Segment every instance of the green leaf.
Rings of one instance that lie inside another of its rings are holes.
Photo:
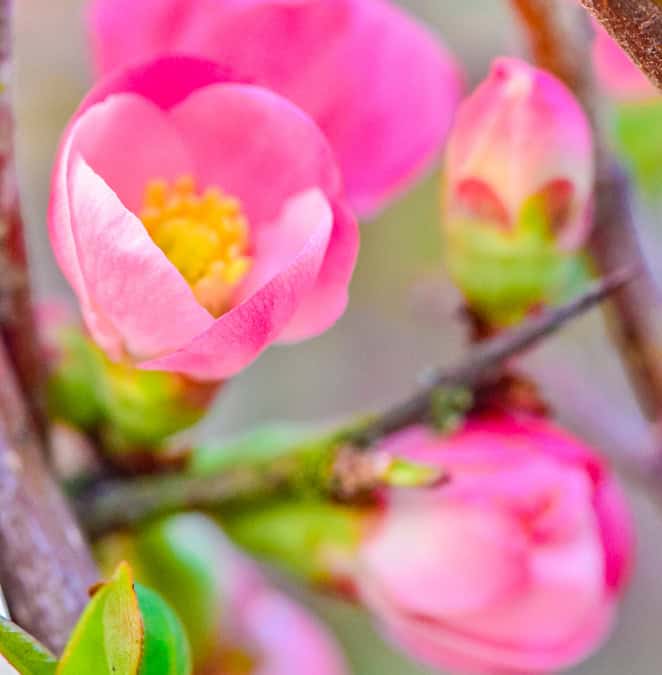
[[[175,613],[159,594],[152,590],[140,585],[136,584],[135,588],[144,625],[144,647],[142,661],[138,675],[189,675],[192,671],[191,655],[190,648],[183,626]]]
[[[4,618],[0,618],[0,654],[22,675],[54,675],[57,663],[55,658],[48,649],[14,623]]]
[[[138,675],[144,639],[144,628],[136,594],[134,589],[132,571],[127,563],[121,563],[110,581],[99,588],[92,598],[74,630],[57,670],[57,675]]]

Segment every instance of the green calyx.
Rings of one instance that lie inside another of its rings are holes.
[[[504,229],[503,225],[466,218],[445,222],[445,255],[449,273],[464,295],[471,310],[487,323],[497,327],[504,327],[518,322],[529,312],[537,307],[557,303],[569,294],[584,275],[580,256],[559,249],[541,201],[534,198],[522,208],[517,225],[512,229]]]
[[[50,414],[81,429],[98,433],[110,455],[123,456],[137,451],[160,454],[171,436],[195,424],[205,413],[218,385],[214,383],[197,383],[175,373],[139,370],[127,364],[111,362],[99,348],[78,327],[68,326],[61,329],[58,335],[59,356],[49,375],[48,396]]]
[[[344,575],[355,556],[363,534],[364,514],[358,509],[311,499],[272,501],[250,508],[244,508],[234,513],[224,513],[222,519],[224,528],[232,539],[252,554],[285,569],[294,575],[316,584],[333,584]]]

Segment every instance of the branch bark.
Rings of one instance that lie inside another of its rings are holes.
[[[11,29],[13,0],[0,0],[0,271],[0,332],[4,338],[32,415],[41,435],[45,437],[45,419],[42,387],[44,375],[31,301],[30,285],[14,158],[14,124],[12,108],[12,33]]]
[[[435,396],[442,390],[464,389],[474,391],[491,384],[500,377],[509,358],[534,345],[632,280],[635,271],[623,269],[600,282],[568,304],[527,320],[512,332],[502,333],[472,349],[461,363],[453,367],[439,369],[427,378],[427,384],[404,402],[362,423],[347,425],[317,441],[294,447],[277,459],[264,464],[237,467],[209,476],[171,475],[102,483],[77,497],[76,507],[83,526],[91,536],[98,536],[117,527],[134,526],[147,519],[184,509],[212,509],[294,491],[302,484],[309,491],[315,488],[331,497],[351,500],[380,484],[380,472],[385,468],[381,458],[370,453],[362,455],[359,451],[385,436],[411,424],[431,420]]]
[[[662,420],[662,297],[646,264],[632,210],[632,197],[629,182],[623,169],[606,148],[605,135],[601,119],[600,98],[597,93],[592,70],[589,31],[585,14],[579,6],[566,0],[512,0],[512,4],[526,28],[534,58],[538,64],[554,73],[571,88],[585,108],[593,125],[596,151],[595,224],[589,248],[598,271],[603,275],[627,265],[634,265],[642,271],[638,278],[615,293],[607,315],[614,342],[618,347],[641,406],[648,418],[657,424]],[[648,0],[633,2],[626,0],[583,2],[603,12],[619,10],[626,13],[629,6],[650,4]],[[658,67],[662,74],[662,52],[658,52]],[[646,26],[641,24],[641,40],[645,40]],[[662,32],[657,46],[662,49]]]
[[[581,0],[582,5],[592,13],[646,75],[658,88],[662,89],[662,3],[655,0]]]
[[[87,588],[98,580],[98,574],[86,544],[67,504],[50,474],[16,382],[15,376],[3,345],[0,340],[0,580],[13,619],[56,653],[60,652],[88,599]]]

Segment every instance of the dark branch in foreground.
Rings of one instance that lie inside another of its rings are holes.
[[[582,4],[593,14],[647,76],[658,88],[662,89],[662,4],[655,0],[581,0]]]
[[[594,285],[579,297],[565,305],[529,319],[511,332],[503,333],[472,349],[461,363],[454,367],[438,370],[430,376],[426,385],[412,397],[391,409],[364,422],[343,427],[316,441],[295,447],[281,457],[264,464],[236,467],[212,476],[175,475],[146,477],[127,481],[112,481],[95,486],[91,491],[79,495],[76,502],[78,512],[85,529],[94,537],[119,527],[134,526],[147,519],[184,509],[211,509],[297,490],[302,485],[313,485],[322,492],[349,498],[379,483],[379,473],[385,468],[378,454],[366,453],[361,468],[364,478],[361,485],[347,489],[342,469],[347,463],[361,461],[360,448],[365,448],[384,436],[416,422],[428,421],[432,417],[434,397],[442,390],[460,388],[474,391],[495,381],[502,373],[508,359],[532,346],[631,281],[636,273],[633,269],[622,269]]]
[[[0,581],[13,619],[56,653],[60,652],[88,599],[87,588],[99,579],[87,546],[68,506],[50,474],[18,388],[15,376],[0,339]]]

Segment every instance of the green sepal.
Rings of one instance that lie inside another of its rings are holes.
[[[72,634],[56,671],[57,675],[80,675],[84,674],[105,675],[137,675],[139,671],[144,641],[144,630],[142,618],[133,584],[133,577],[129,564],[121,563],[110,581],[99,588],[89,602]]]
[[[321,501],[303,500],[286,500],[249,508],[243,508],[235,513],[223,513],[222,523],[229,536],[242,547],[258,557],[282,567],[294,574],[314,583],[324,583],[332,579],[339,564],[353,557],[360,543],[363,525],[361,510]]]
[[[535,307],[559,303],[571,293],[585,276],[582,259],[577,255],[560,250],[540,218],[540,213],[533,203],[522,211],[520,222],[515,231],[504,231],[503,227],[488,222],[461,220],[448,224],[445,230],[445,255],[449,273],[464,295],[470,308],[488,323],[500,327],[515,324]]]
[[[167,438],[195,424],[206,412],[206,404],[187,396],[187,388],[197,386],[176,373],[139,370],[128,365],[114,363],[105,360],[100,392],[104,413],[104,438],[113,452],[129,452],[137,448],[144,449],[151,448],[157,451]]]
[[[22,675],[52,675],[56,672],[57,662],[53,654],[33,637],[11,621],[0,617],[0,654]]]
[[[192,668],[190,647],[181,622],[175,613],[158,593],[139,584],[135,584],[135,589],[142,618],[144,630],[143,652],[139,671],[139,675],[190,675]]]
[[[103,369],[103,355],[79,328],[67,326],[59,329],[57,335],[59,357],[48,376],[47,387],[47,398],[49,414],[56,418],[61,419],[81,429],[88,430],[93,429],[102,419],[103,409],[100,397],[100,385]]]

